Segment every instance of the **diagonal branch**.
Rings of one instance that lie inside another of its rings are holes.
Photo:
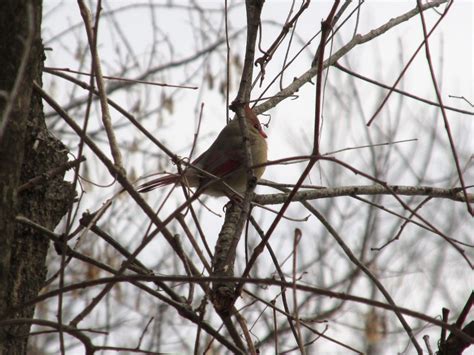
[[[402,23],[407,21],[415,16],[419,13],[418,7],[416,7],[406,13],[392,19],[381,26],[363,35],[357,35],[350,41],[323,62],[323,69],[335,64],[338,60],[349,52],[355,47],[370,41]],[[313,66],[300,76],[295,78],[293,82],[285,88],[260,105],[254,108],[255,113],[258,114],[265,112],[274,107],[280,102],[294,94],[304,85],[308,83],[318,74],[318,70],[317,66]],[[432,8],[437,7],[447,2],[449,0],[435,0],[422,5],[422,10],[425,11]]]

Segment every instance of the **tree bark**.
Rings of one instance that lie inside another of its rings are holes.
[[[44,57],[41,34],[42,0],[2,0],[0,4],[0,316],[6,314],[9,309],[37,296],[43,285],[46,275],[46,256],[49,244],[48,240],[33,230],[16,223],[15,216],[22,215],[49,229],[53,230],[72,203],[74,196],[71,185],[63,181],[63,175],[58,175],[47,179],[42,183],[17,194],[17,188],[31,179],[63,164],[67,161],[67,150],[62,143],[50,135],[46,127],[41,99],[32,91],[33,80],[40,84]],[[26,354],[30,324],[23,324],[15,327],[0,327],[0,354]],[[28,307],[8,315],[8,319],[17,318],[33,318],[34,307]]]

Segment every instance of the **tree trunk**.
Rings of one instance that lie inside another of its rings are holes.
[[[31,179],[65,163],[67,159],[67,151],[63,144],[49,134],[45,124],[41,99],[32,91],[33,80],[41,84],[41,78],[44,55],[41,37],[42,0],[2,0],[0,4],[0,314],[0,323],[9,309],[37,296],[44,282],[46,274],[46,258],[49,242],[47,238],[15,222],[16,215],[22,215],[47,228],[53,230],[67,210],[71,205],[74,194],[71,185],[63,181],[63,175],[55,176],[38,185],[18,193],[17,188]],[[0,327],[0,354],[26,354],[30,323],[7,327]],[[33,317],[34,307],[28,307],[8,315],[8,319]]]

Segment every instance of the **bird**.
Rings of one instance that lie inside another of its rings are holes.
[[[170,184],[182,184],[187,187],[201,189],[203,193],[215,197],[226,196],[230,197],[236,193],[243,194],[247,188],[247,174],[245,166],[245,155],[243,139],[238,119],[234,117],[222,130],[209,148],[192,162],[181,174],[175,173],[169,173],[164,176],[147,182],[138,187],[139,192],[144,193]],[[253,172],[258,181],[264,172],[267,159],[267,135],[263,130],[258,118],[249,105],[245,103],[244,110],[247,126],[252,160]]]

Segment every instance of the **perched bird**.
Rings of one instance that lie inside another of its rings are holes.
[[[207,185],[203,193],[213,196],[233,195],[225,185],[226,184],[240,194],[245,193],[247,186],[247,174],[245,168],[245,155],[243,139],[238,119],[234,119],[226,125],[209,148],[191,163],[196,169],[190,166],[186,168],[182,174],[169,174],[145,183],[138,188],[138,192],[147,192],[166,185],[180,183],[188,187],[197,188]],[[255,166],[267,162],[267,149],[266,136],[256,115],[249,106],[245,105],[244,109],[246,118],[252,157],[252,165]],[[254,175],[259,179],[265,170],[265,166],[254,167]],[[218,178],[212,178],[209,173]]]

